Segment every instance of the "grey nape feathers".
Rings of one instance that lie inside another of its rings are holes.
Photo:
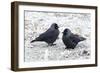
[[[37,41],[41,41],[45,42],[49,45],[51,46],[55,44],[52,44],[55,42],[58,37],[59,33],[59,29],[57,28],[59,28],[57,24],[55,23],[53,23],[49,29],[43,33],[39,35],[40,36],[31,41],[31,43]]]
[[[70,30],[66,28],[63,32],[63,37],[62,38],[63,42],[66,47],[65,49],[74,49],[79,42],[82,41],[86,40],[87,39],[76,34],[73,34]]]

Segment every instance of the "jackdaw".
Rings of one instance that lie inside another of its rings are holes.
[[[63,32],[63,37],[62,38],[63,42],[66,47],[65,49],[74,49],[79,42],[82,41],[86,40],[87,39],[76,34],[73,34],[67,27]]]
[[[56,40],[58,37],[59,33],[59,29],[57,28],[59,28],[57,24],[55,23],[53,23],[49,29],[43,33],[39,35],[40,36],[31,41],[31,43],[37,41],[41,41],[46,42],[48,45],[53,46],[51,45],[55,45],[57,44],[53,44]]]

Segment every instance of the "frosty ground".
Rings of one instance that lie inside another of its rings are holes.
[[[24,40],[25,44],[25,50],[24,48],[25,52],[24,53],[25,57],[24,55],[25,62],[41,61],[45,61],[62,60],[67,60],[84,59],[90,59],[91,57],[91,43],[90,45],[91,39],[91,28],[90,19],[91,15],[88,13],[60,13],[46,12],[26,11],[25,14],[25,36]],[[48,44],[44,42],[38,42],[30,43],[30,41],[31,41],[37,37],[42,33],[46,31],[51,25],[53,23],[57,23],[60,28],[59,27],[60,33],[59,37],[55,42],[56,45],[52,46],[48,46]],[[62,33],[65,28],[69,28],[73,33],[78,34],[86,38],[86,40],[81,42],[77,45],[75,49],[70,49],[72,50],[65,49],[65,46],[62,41]]]

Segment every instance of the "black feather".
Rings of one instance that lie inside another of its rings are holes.
[[[57,24],[55,23],[53,23],[49,29],[45,32],[39,35],[40,36],[31,41],[31,43],[36,41],[40,41],[45,42],[49,44],[53,44],[56,40],[58,37],[59,33],[59,29],[57,28],[59,28]]]
[[[79,42],[82,41],[86,40],[87,39],[76,34],[73,34],[70,30],[66,28],[63,33],[63,37],[62,38],[63,42],[65,45],[67,49],[74,49]]]

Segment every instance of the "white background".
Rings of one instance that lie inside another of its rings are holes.
[[[0,0],[0,73],[12,73],[14,72],[10,70],[10,62],[11,56],[10,58],[11,50],[11,37],[10,39],[11,35],[10,37],[11,33],[11,14],[10,10],[11,8],[10,3],[15,0]],[[50,72],[55,73],[81,73],[79,72],[83,73],[87,72],[85,73],[99,73],[100,71],[100,65],[99,67],[100,63],[100,58],[98,58],[99,65],[98,66],[98,67],[78,68],[62,69],[48,70],[32,71],[26,71],[25,73],[34,73],[32,72],[37,73],[42,73],[40,72],[45,73],[52,73]],[[99,2],[100,4],[100,0],[34,0],[35,1],[33,2],[38,2],[53,3],[58,3],[67,4],[71,4],[86,5],[91,5],[98,6],[98,11],[99,11],[98,13],[100,13],[99,6],[100,8]],[[19,0],[22,1],[33,1],[33,0]],[[100,46],[98,46],[98,52],[100,52]],[[98,14],[98,19],[99,21],[99,17],[100,15]],[[98,28],[99,26],[99,24],[100,22],[98,22]],[[100,36],[98,33],[98,36],[99,38]],[[99,28],[98,32],[100,31],[100,30]],[[99,41],[100,39],[98,38],[98,39]],[[100,53],[98,54],[99,56],[100,54]],[[21,72],[23,73],[25,72]]]

